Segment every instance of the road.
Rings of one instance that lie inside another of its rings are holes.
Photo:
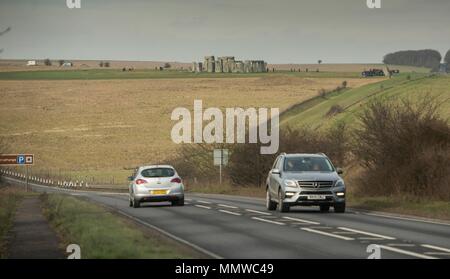
[[[128,194],[89,192],[55,188],[31,184],[34,191],[58,192],[84,197],[94,202],[108,207],[120,214],[144,225],[153,228],[214,258],[367,258],[373,253],[368,251],[368,246],[372,244],[379,245],[381,258],[419,258],[423,259],[450,258],[450,223],[389,215],[351,210],[344,214],[328,213],[320,213],[316,207],[293,207],[289,213],[267,212],[263,199],[220,195],[194,194],[186,194],[186,205],[182,207],[173,207],[168,203],[143,204],[143,207],[135,209],[128,207]]]

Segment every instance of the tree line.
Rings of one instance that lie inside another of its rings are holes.
[[[438,51],[430,49],[426,49],[424,50],[412,50],[400,51],[388,54],[384,56],[383,63],[387,64],[396,65],[401,65],[421,67],[431,68],[433,70],[438,70],[442,59],[441,55]],[[450,55],[448,52],[445,59],[450,60]]]

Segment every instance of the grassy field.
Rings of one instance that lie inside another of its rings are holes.
[[[392,79],[382,81],[364,86],[343,91],[339,93],[330,94],[325,98],[318,97],[299,104],[286,111],[283,115],[281,121],[282,126],[288,125],[294,128],[306,125],[315,128],[326,128],[338,121],[343,121],[349,124],[356,124],[355,117],[364,109],[364,105],[375,97],[390,98],[401,98],[406,97],[415,100],[422,98],[427,94],[438,97],[442,101],[441,114],[444,118],[450,117],[450,75],[441,76],[443,75],[430,76],[426,74],[403,74]],[[326,115],[332,106],[340,106],[344,111],[332,117]]]
[[[7,240],[6,238],[12,224],[16,209],[24,193],[16,188],[10,187],[5,186],[0,184],[0,259],[4,259],[6,256]]]
[[[171,241],[155,232],[142,231],[135,225],[126,220],[111,213],[104,208],[93,204],[89,202],[65,195],[53,194],[43,196],[45,207],[44,211],[51,224],[63,240],[62,246],[65,247],[69,244],[75,243],[81,246],[81,257],[84,259],[125,259],[129,258],[136,259],[141,259],[194,258],[199,256],[189,249]]]
[[[306,72],[297,72],[281,71],[266,73],[193,73],[189,71],[185,71],[167,70],[163,71],[145,70],[123,71],[119,69],[88,69],[84,70],[50,70],[28,71],[22,71],[0,72],[0,80],[94,80],[117,79],[160,79],[191,78],[244,78],[272,76],[287,76],[310,78],[356,78],[360,77],[360,73],[356,72],[334,72],[328,71],[318,72],[314,71]]]
[[[191,110],[195,99],[203,99],[203,107],[217,107],[221,109],[228,107],[277,107],[283,110],[294,104],[313,97],[321,89],[333,89],[346,79],[349,87],[354,88],[382,80],[378,79],[344,78],[339,76],[330,78],[309,78],[288,74],[266,74],[258,77],[234,78],[195,78],[107,80],[0,80],[0,140],[9,144],[7,151],[13,153],[35,153],[35,164],[31,171],[35,173],[58,175],[68,178],[91,181],[95,177],[94,183],[124,183],[131,171],[123,169],[150,162],[160,162],[175,155],[178,146],[171,141],[170,132],[175,122],[170,120],[171,111],[177,107],[185,107]]]

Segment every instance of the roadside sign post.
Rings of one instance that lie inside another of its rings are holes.
[[[30,190],[29,189],[29,178],[28,180],[29,172],[29,167],[34,164],[34,155],[32,154],[0,154],[0,166],[24,166],[25,168],[25,179],[26,191]]]
[[[227,165],[228,163],[228,149],[214,149],[213,154],[214,164],[215,166],[219,166],[219,184],[222,184],[222,167]]]

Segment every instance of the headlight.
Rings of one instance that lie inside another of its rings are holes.
[[[335,187],[341,187],[345,186],[344,183],[344,181],[342,180],[338,180],[335,185]]]
[[[287,186],[291,187],[295,187],[297,186],[295,181],[293,180],[284,180],[284,184]]]

